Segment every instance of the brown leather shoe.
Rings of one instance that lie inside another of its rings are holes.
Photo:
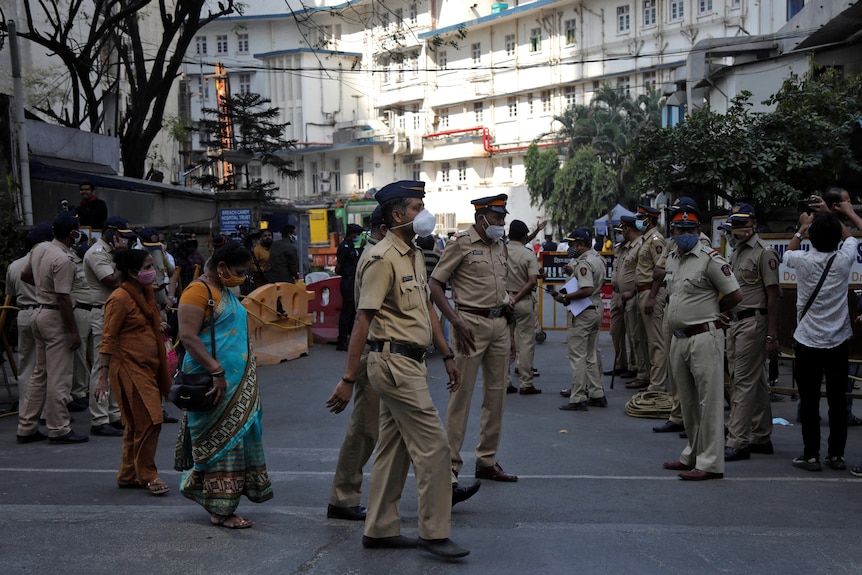
[[[663,468],[668,470],[685,471],[689,471],[695,468],[692,467],[677,460],[675,461],[667,461],[662,464]]]
[[[499,463],[496,463],[492,466],[485,467],[476,465],[475,472],[475,477],[478,479],[485,479],[503,482],[518,482],[518,476],[504,472]]]
[[[571,390],[569,387],[568,389],[564,389],[560,390],[560,396],[569,398],[571,394]]]
[[[541,394],[543,390],[533,387],[527,387],[525,388],[520,388],[519,390],[519,394],[522,395],[526,395]]]
[[[679,477],[684,480],[695,481],[699,481],[723,478],[723,473],[714,473],[695,469],[688,471],[684,471],[679,474]]]
[[[625,385],[626,389],[643,389],[649,386],[649,380],[635,379]]]

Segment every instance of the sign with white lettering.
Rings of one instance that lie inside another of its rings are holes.
[[[241,227],[250,228],[252,224],[251,213],[251,209],[220,209],[221,232],[226,235],[236,232]]]
[[[760,234],[760,237],[774,249],[775,249],[781,259],[786,251],[791,239],[793,238],[792,234]],[[857,247],[857,253],[851,269],[849,287],[852,289],[862,289],[862,242]],[[782,262],[779,266],[779,282],[782,287],[795,287],[797,282],[795,270],[787,266]],[[802,242],[801,249],[807,251],[813,249],[809,240],[805,238]]]

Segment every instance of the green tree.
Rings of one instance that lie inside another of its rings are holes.
[[[162,0],[76,0],[64,2],[39,0],[23,2],[23,24],[18,31],[19,36],[34,43],[59,60],[61,72],[53,71],[47,76],[52,86],[63,86],[64,90],[47,90],[38,95],[31,106],[44,117],[60,125],[100,133],[116,133],[120,141],[121,155],[125,176],[143,178],[151,144],[161,129],[165,107],[190,45],[201,29],[216,18],[242,12],[243,4],[237,0],[188,0],[169,2]],[[106,125],[106,104],[119,99],[125,102],[126,107],[116,126]],[[152,20],[141,26],[144,19]],[[155,30],[154,37],[147,30]]]
[[[594,220],[609,212],[616,203],[618,195],[616,176],[613,170],[600,160],[595,149],[590,146],[583,146],[576,152],[574,157],[566,162],[555,175],[553,192],[545,205],[546,212],[553,223],[562,230],[569,230],[579,226],[591,226]]]
[[[540,206],[547,202],[553,193],[554,183],[554,178],[559,168],[559,161],[556,148],[546,148],[541,151],[536,141],[532,142],[528,148],[525,160],[526,182],[529,191],[532,206]]]
[[[295,148],[295,141],[284,139],[285,129],[289,124],[276,122],[281,109],[267,106],[272,102],[256,93],[246,93],[226,97],[219,109],[204,108],[203,117],[196,129],[201,135],[202,143],[206,142],[210,151],[207,157],[195,165],[211,168],[218,162],[227,161],[237,167],[244,178],[223,178],[214,169],[207,170],[203,176],[193,176],[193,180],[202,186],[219,191],[235,190],[241,187],[257,194],[263,199],[271,198],[278,188],[273,180],[263,182],[254,180],[249,176],[248,165],[253,161],[275,168],[278,174],[291,178],[299,177],[303,171],[294,169],[293,162],[278,153]]]

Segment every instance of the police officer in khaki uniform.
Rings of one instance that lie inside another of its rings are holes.
[[[660,426],[655,426],[651,429],[656,433],[685,432],[678,392],[675,385],[673,371],[669,365],[668,374],[672,407],[668,420]],[[653,274],[653,287],[657,290],[657,284],[662,284],[665,280],[667,256],[676,246],[675,240],[671,237],[662,256],[656,264]],[[682,196],[667,209],[667,220],[671,221],[673,214],[682,207],[688,207],[699,213],[699,208],[693,199]],[[669,349],[672,341],[672,331],[669,326],[667,314],[664,314],[663,323],[663,330],[666,348]],[[710,239],[701,231],[699,237],[699,243],[711,249]]]
[[[541,393],[541,389],[536,388],[533,383],[533,360],[535,349],[535,334],[537,318],[537,300],[535,292],[539,274],[539,265],[535,252],[527,246],[529,231],[527,225],[519,220],[513,220],[509,226],[508,263],[509,271],[506,282],[506,288],[509,295],[509,303],[513,309],[514,331],[513,335],[518,355],[519,395],[531,395]]]
[[[18,355],[18,403],[20,408],[26,393],[26,388],[35,366],[36,352],[33,331],[33,320],[37,312],[38,306],[37,295],[35,286],[22,280],[22,272],[29,260],[31,250],[40,243],[52,241],[51,225],[47,223],[39,223],[28,232],[25,241],[28,253],[9,264],[6,274],[6,293],[13,298],[13,303],[19,310],[16,316],[18,343],[17,349]]]
[[[639,389],[647,386],[649,382],[649,350],[645,330],[638,307],[636,276],[636,271],[639,251],[643,243],[643,235],[636,227],[636,218],[632,216],[622,216],[620,226],[628,248],[622,260],[620,280],[621,299],[625,304],[625,314],[626,330],[629,336],[634,351],[636,378],[625,387]]]
[[[424,207],[424,182],[404,181],[384,187],[377,195],[388,231],[387,236],[374,246],[362,269],[357,318],[350,338],[346,374],[340,383],[354,385],[365,342],[369,347],[367,377],[380,400],[379,442],[373,466],[363,544],[367,548],[400,548],[418,546],[446,558],[462,557],[470,553],[449,539],[452,499],[447,438],[428,389],[425,353],[431,342],[443,353],[451,392],[458,390],[460,375],[430,302],[424,258],[412,241],[414,235],[428,235],[433,232],[436,220]],[[411,461],[417,477],[419,530],[419,540],[409,539],[400,534],[399,504]],[[330,407],[342,408],[346,403],[341,396],[330,399]]]
[[[663,333],[663,319],[666,297],[664,289],[661,285],[653,286],[653,271],[657,263],[666,250],[666,241],[657,226],[660,211],[656,208],[642,204],[638,206],[636,221],[637,229],[643,232],[644,241],[639,251],[636,269],[636,281],[638,293],[638,307],[646,335],[649,350],[650,374],[648,387],[650,391],[665,391],[667,375],[667,349]],[[638,388],[628,384],[627,388]]]
[[[663,468],[680,471],[680,479],[697,481],[722,478],[724,471],[724,329],[728,318],[726,314],[742,300],[742,293],[729,265],[716,251],[699,243],[700,214],[690,207],[682,207],[674,213],[670,222],[677,248],[667,257],[666,278],[669,296],[668,321],[673,334],[670,351],[670,361],[678,390],[688,438],[686,446],[678,460],[664,462]]]
[[[130,244],[134,245],[137,235],[129,228],[127,219],[119,216],[114,216],[105,220],[105,229],[101,238],[89,248],[84,256],[84,272],[87,289],[76,291],[76,317],[87,346],[91,348],[90,357],[98,357],[98,352],[101,342],[104,319],[104,306],[107,299],[119,285],[121,281],[121,274],[117,271],[113,260],[115,251],[129,249]],[[95,395],[95,389],[99,379],[99,364],[95,360],[89,368],[89,382],[91,426],[91,435],[122,437],[123,433],[120,411],[113,394],[109,393],[107,401],[99,402]],[[79,360],[85,362],[86,350]]]
[[[622,299],[621,280],[624,260],[631,247],[629,242],[624,238],[614,248],[614,256],[612,266],[611,282],[613,291],[610,306],[610,332],[614,348],[614,362],[611,370],[605,371],[603,375],[614,375],[629,378],[636,376],[636,364],[634,360],[634,350],[632,345],[627,345],[629,327],[626,324],[625,316],[626,302]],[[622,222],[613,229],[616,234],[623,234],[623,226]]]
[[[73,353],[81,345],[74,318],[72,295],[75,267],[71,259],[71,248],[79,236],[77,219],[68,212],[62,212],[53,222],[53,241],[37,244],[31,251],[29,260],[22,271],[22,279],[35,285],[38,308],[32,325],[36,349],[36,362],[19,413],[17,433],[17,443],[29,443],[46,439],[51,443],[74,444],[88,441],[88,437],[75,434],[70,427],[70,417],[66,405],[70,397],[73,373]],[[48,433],[47,437],[38,430],[40,415],[44,412]]]
[[[728,219],[736,244],[730,259],[731,268],[741,287],[742,301],[734,310],[732,316],[733,322],[728,331],[727,354],[730,373],[731,408],[725,452],[725,461],[749,459],[751,453],[773,454],[773,448],[771,440],[772,416],[766,368],[767,355],[776,359],[779,351],[778,338],[779,291],[778,254],[754,232],[757,224],[754,207],[746,203],[738,203],[732,207]]]
[[[456,362],[461,373],[463,386],[461,393],[450,395],[446,425],[452,460],[453,481],[457,481],[463,462],[460,451],[463,444],[472,396],[479,368],[483,371],[483,393],[481,417],[480,441],[475,450],[476,459],[475,478],[509,482],[517,481],[517,476],[505,472],[498,463],[496,455],[499,446],[506,387],[506,375],[509,357],[514,355],[506,316],[511,312],[506,286],[507,260],[505,245],[500,241],[504,234],[507,194],[472,200],[475,211],[475,223],[466,231],[455,235],[445,248],[431,279],[431,297],[455,329],[454,338],[457,353]],[[443,292],[447,281],[451,283],[455,308],[450,307]]]
[[[563,405],[558,409],[573,411],[588,411],[588,405],[599,407],[607,407],[608,403],[605,397],[601,379],[601,363],[597,348],[597,340],[602,314],[601,288],[605,277],[605,263],[592,247],[590,230],[586,228],[578,228],[570,233],[565,239],[569,244],[567,252],[572,261],[568,264],[572,271],[568,279],[576,278],[579,289],[565,293],[556,293],[554,299],[559,303],[568,305],[577,300],[589,299],[589,305],[576,315],[567,311],[567,334],[568,356],[572,372],[572,381],[568,404]]]
[[[328,518],[351,520],[365,520],[367,511],[360,503],[363,468],[369,459],[377,442],[378,435],[379,399],[369,383],[367,373],[367,361],[370,347],[365,344],[356,373],[355,384],[340,380],[327,403],[333,413],[340,413],[347,406],[353,396],[353,408],[339,454],[336,470],[331,489],[327,513]],[[382,211],[379,204],[372,213],[368,241],[358,260],[354,296],[359,302],[363,268],[370,256],[373,246],[385,237],[387,229],[383,221]]]

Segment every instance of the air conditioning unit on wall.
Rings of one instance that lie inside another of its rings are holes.
[[[327,182],[321,182],[319,185],[319,190],[321,194],[329,194],[331,190],[331,184]]]

